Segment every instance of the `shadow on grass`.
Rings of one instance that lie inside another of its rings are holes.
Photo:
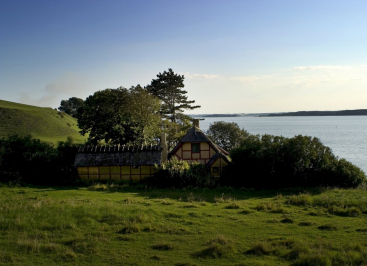
[[[299,188],[295,188],[272,190],[258,190],[242,188],[241,189],[237,189],[230,187],[206,188],[186,189],[185,188],[177,189],[147,188],[142,183],[123,183],[119,184],[109,183],[94,183],[87,186],[48,186],[26,185],[23,187],[37,189],[34,192],[40,193],[58,191],[75,191],[86,190],[109,194],[110,193],[130,193],[129,197],[134,197],[134,193],[138,197],[142,197],[152,199],[168,199],[186,202],[204,202],[215,203],[223,199],[225,203],[236,200],[257,199],[268,199],[273,198],[280,194],[285,196],[308,192],[313,195],[322,193],[322,189],[318,188],[311,189]],[[21,191],[22,187],[19,188]]]

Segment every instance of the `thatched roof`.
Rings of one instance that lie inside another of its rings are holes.
[[[192,127],[180,141],[181,143],[192,142],[211,142],[211,141],[200,129],[196,127]]]
[[[228,157],[221,153],[216,153],[209,161],[206,165],[206,166],[210,167],[217,159],[217,158],[221,157],[222,158],[229,164],[232,162],[228,159]]]
[[[78,153],[76,156],[74,165],[78,167],[87,166],[108,166],[137,165],[135,166],[144,165],[148,165],[161,164],[161,158],[162,148],[157,145],[138,146],[118,145],[113,146],[86,146],[79,148]]]

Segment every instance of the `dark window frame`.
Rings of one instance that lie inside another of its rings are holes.
[[[191,143],[191,147],[192,153],[200,153],[200,143]],[[198,149],[195,148],[194,150],[194,146],[198,148]]]

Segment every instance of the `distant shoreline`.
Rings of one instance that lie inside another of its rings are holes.
[[[331,111],[300,111],[296,112],[278,113],[274,113],[266,115],[263,115],[268,117],[275,116],[348,116],[363,115],[367,115],[367,109],[359,109],[357,110],[351,110]]]
[[[210,117],[250,117],[248,116],[257,117],[266,117],[293,116],[346,116],[367,115],[367,109],[358,109],[356,110],[350,110],[328,111],[301,111],[293,112],[271,113],[251,113],[247,114],[243,113],[237,114],[209,114],[195,115],[191,115],[191,117],[203,117],[201,118]]]

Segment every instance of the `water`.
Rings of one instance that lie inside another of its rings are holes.
[[[296,135],[305,135],[319,138],[324,145],[330,147],[335,155],[340,158],[344,158],[360,168],[367,174],[367,116],[317,116],[313,117],[308,117],[218,117],[206,118],[199,123],[202,130],[207,130],[210,123],[217,121],[234,122],[252,134],[267,134],[288,137],[292,137]]]

